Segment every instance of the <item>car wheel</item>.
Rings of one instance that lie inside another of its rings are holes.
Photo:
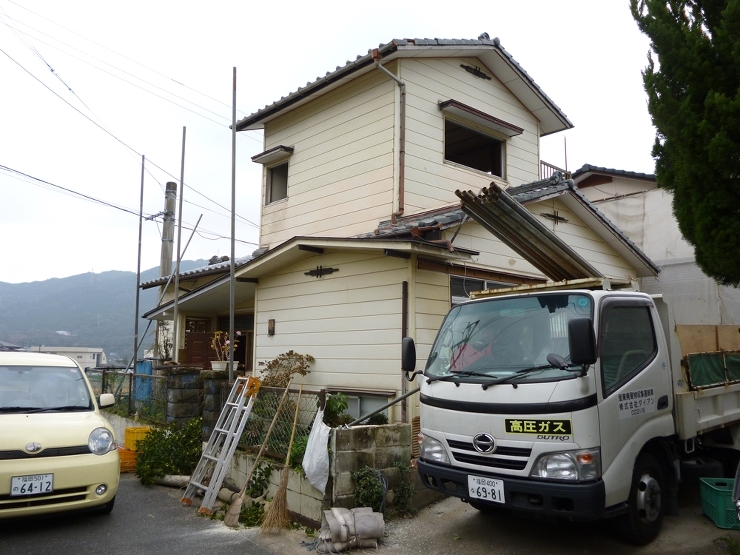
[[[103,515],[105,515],[110,514],[114,507],[115,501],[115,495],[109,502],[104,505],[98,510],[98,514]]]
[[[620,517],[618,521],[618,531],[623,540],[636,545],[645,545],[651,542],[658,534],[662,526],[663,516],[662,493],[664,489],[663,475],[659,464],[654,456],[644,452],[638,458],[634,468],[632,482],[628,502],[628,512]]]

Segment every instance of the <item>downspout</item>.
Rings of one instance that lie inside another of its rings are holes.
[[[406,84],[392,73],[380,64],[382,56],[377,49],[372,49],[372,57],[377,68],[385,73],[398,84],[400,91],[400,122],[399,145],[399,176],[398,211],[391,214],[391,223],[396,223],[396,218],[404,214],[404,192],[405,170],[405,134],[406,128],[405,124],[406,106]]]

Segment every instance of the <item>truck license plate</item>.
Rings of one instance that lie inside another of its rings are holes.
[[[10,496],[16,496],[33,495],[43,493],[49,493],[53,491],[53,474],[39,474],[37,475],[17,476],[11,478],[11,487]]]
[[[504,492],[504,486],[503,481],[490,478],[468,475],[468,492],[470,497],[487,501],[499,503],[505,503]]]

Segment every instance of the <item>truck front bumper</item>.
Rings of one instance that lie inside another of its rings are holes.
[[[595,520],[605,517],[605,487],[603,481],[584,483],[569,483],[533,480],[486,473],[471,472],[450,467],[427,463],[418,459],[418,469],[421,480],[425,486],[441,493],[458,497],[465,501],[510,509],[543,516],[562,517],[572,520]],[[492,503],[476,498],[470,498],[468,491],[468,475],[488,477],[503,481],[505,503]]]

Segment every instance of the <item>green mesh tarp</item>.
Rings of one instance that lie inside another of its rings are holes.
[[[704,387],[724,384],[725,383],[740,380],[740,353],[715,352],[709,353],[691,354],[687,356],[691,385],[695,387]]]
[[[728,377],[730,381],[740,380],[740,354],[726,354],[725,359],[727,370]]]

